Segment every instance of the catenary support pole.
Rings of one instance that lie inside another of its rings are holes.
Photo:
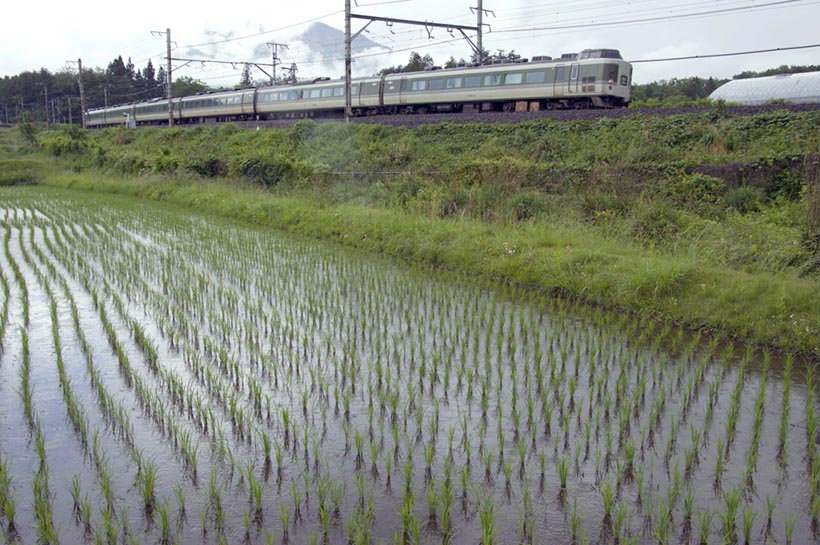
[[[351,78],[351,0],[345,0],[345,116],[344,114],[345,122],[349,122],[352,114]]]

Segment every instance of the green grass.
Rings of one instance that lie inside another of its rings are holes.
[[[29,185],[38,183],[47,172],[46,166],[41,161],[29,159],[0,159],[0,186],[23,185]]]

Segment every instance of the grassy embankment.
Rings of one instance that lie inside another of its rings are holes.
[[[47,185],[124,194],[159,200],[404,258],[500,278],[566,296],[818,357],[820,322],[817,189],[820,112],[793,114],[780,112],[745,118],[726,118],[717,110],[705,115],[553,123],[545,121],[515,125],[438,125],[409,129],[303,122],[288,130],[244,131],[230,126],[97,132],[64,131],[39,135],[40,151],[20,146],[6,155],[48,164],[48,172],[37,177]]]

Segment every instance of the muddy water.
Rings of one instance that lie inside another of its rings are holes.
[[[289,512],[289,543],[347,543],[350,535],[374,542],[412,542],[414,526],[424,542],[478,543],[491,505],[493,535],[498,543],[614,542],[617,527],[622,542],[653,543],[668,529],[668,542],[698,542],[698,513],[714,512],[708,543],[723,542],[726,496],[739,492],[735,536],[742,543],[744,509],[752,519],[751,543],[786,542],[787,520],[794,519],[793,543],[813,542],[806,420],[808,393],[802,362],[793,361],[786,394],[785,360],[682,332],[491,285],[424,268],[410,267],[339,248],[127,200],[27,189],[4,193],[0,230],[10,235],[0,254],[0,266],[8,285],[9,307],[0,362],[0,452],[8,464],[17,504],[17,526],[8,539],[29,544],[37,540],[37,521],[32,512],[32,481],[41,467],[20,401],[21,326],[30,336],[34,411],[42,422],[54,522],[62,543],[80,542],[104,535],[103,509],[111,503],[113,533],[147,543],[162,541],[160,506],[167,500],[170,539],[182,543],[264,543],[268,533],[283,542],[283,511]],[[88,419],[86,440],[73,428],[55,363],[51,301],[57,305],[59,348],[75,399]],[[67,486],[76,474],[93,512],[90,532],[80,521]],[[158,481],[148,510],[140,488],[140,466],[156,464]],[[451,532],[443,533],[443,492],[448,476],[452,492]],[[29,295],[30,320],[26,326],[14,261]],[[248,475],[261,486],[261,509],[252,500]],[[265,460],[263,434],[282,450]],[[156,362],[138,339],[137,323],[156,352]],[[787,407],[785,452],[779,448],[783,408]],[[613,514],[605,516],[604,490],[612,490]],[[186,513],[180,511],[174,487],[186,491]],[[632,471],[626,469],[628,444],[636,446]],[[182,445],[187,440],[198,452],[194,464]],[[326,533],[320,512],[321,495],[329,515]],[[101,482],[110,479],[113,496],[107,500]],[[328,488],[339,489],[337,513]],[[566,488],[561,487],[560,468],[567,469]],[[723,471],[716,480],[719,445]],[[77,326],[90,349],[84,354]],[[429,498],[439,498],[432,518]],[[768,521],[766,499],[775,506]]]

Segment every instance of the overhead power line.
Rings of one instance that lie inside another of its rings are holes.
[[[560,25],[541,27],[520,28],[495,30],[494,34],[507,33],[516,33],[538,31],[545,31],[578,29],[641,23],[666,21],[671,20],[729,13],[743,11],[751,11],[760,9],[766,7],[786,5],[801,2],[805,2],[805,0],[782,0],[775,2],[763,3],[746,6],[682,14],[661,16],[637,19],[631,19],[616,21],[583,23],[571,25]]]
[[[820,44],[811,44],[809,45],[796,46],[790,47],[776,48],[760,50],[725,53],[718,54],[696,55],[691,56],[675,57],[656,59],[648,59],[634,60],[628,61],[634,64],[639,63],[662,62],[684,60],[700,59],[735,56],[757,54],[775,52],[815,48],[820,47]]]

